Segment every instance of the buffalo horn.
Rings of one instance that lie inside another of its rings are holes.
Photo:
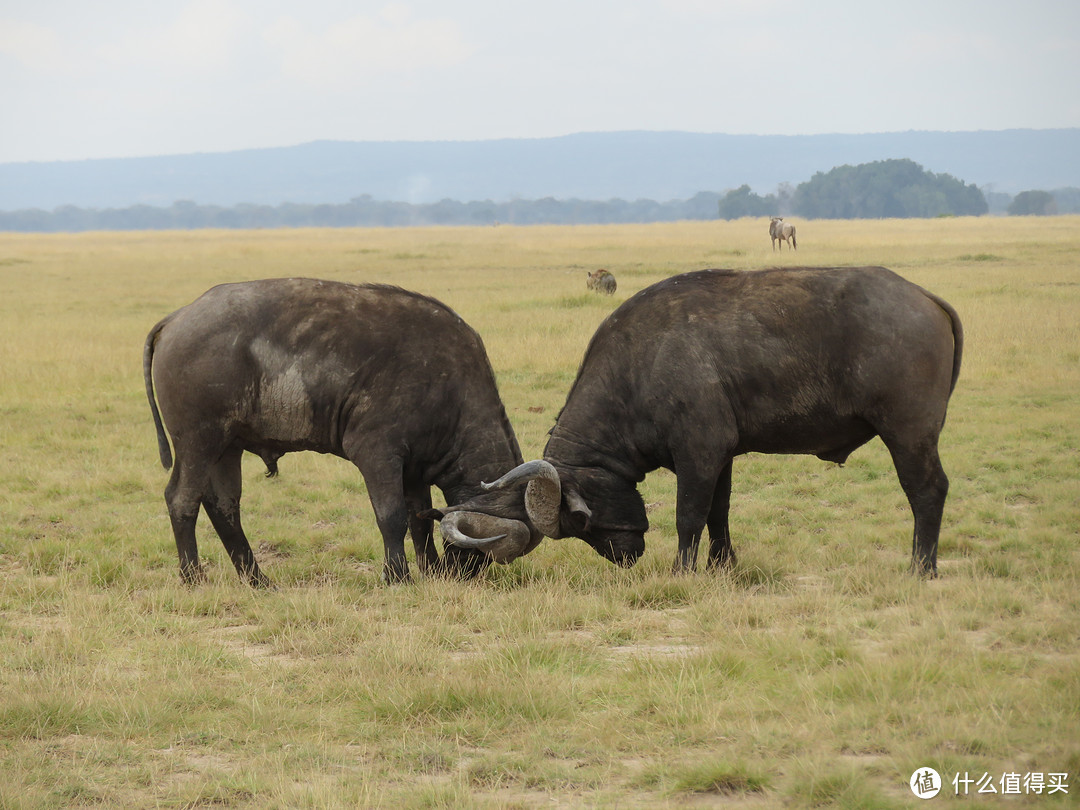
[[[521,521],[498,517],[479,512],[460,511],[447,514],[440,522],[440,530],[446,544],[459,547],[481,550],[497,563],[508,563],[521,556],[532,536],[529,527]]]
[[[482,484],[485,489],[501,489],[523,481],[529,481],[525,495],[525,507],[530,520],[546,536],[557,539],[561,537],[560,522],[561,484],[558,473],[551,463],[544,460],[533,460],[522,464],[508,472],[496,481]]]

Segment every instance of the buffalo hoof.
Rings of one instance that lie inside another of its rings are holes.
[[[385,583],[389,585],[403,584],[407,584],[411,582],[411,577],[407,565],[403,566],[397,566],[386,564],[383,570],[383,578]]]
[[[180,573],[181,582],[186,586],[193,587],[205,584],[208,578],[204,569],[197,563],[193,566],[181,566]]]
[[[937,577],[937,572],[936,549],[934,551],[920,554],[917,550],[912,556],[910,570],[913,574],[922,578],[932,579]]]
[[[260,572],[258,572],[254,575],[249,575],[247,579],[249,586],[256,589],[265,590],[274,590],[275,586],[272,580]]]
[[[444,554],[441,564],[441,571],[446,577],[464,580],[476,579],[490,564],[490,558],[484,553],[470,549],[461,549],[448,545],[444,550]]]
[[[732,550],[728,549],[715,557],[710,556],[707,565],[707,570],[714,571],[729,571],[734,569],[737,564],[737,558],[735,554]]]
[[[697,548],[690,549],[679,549],[676,555],[672,568],[673,575],[695,574],[697,562]]]

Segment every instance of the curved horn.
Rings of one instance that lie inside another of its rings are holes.
[[[546,536],[557,539],[561,537],[560,525],[561,483],[558,473],[552,464],[544,460],[533,460],[522,464],[510,471],[494,482],[481,484],[487,490],[504,488],[523,481],[529,481],[525,495],[525,507],[530,520]]]
[[[440,530],[446,544],[483,551],[497,563],[508,563],[521,556],[529,544],[532,534],[528,526],[520,521],[498,517],[479,512],[460,511],[447,514],[440,522]]]
[[[481,487],[485,490],[503,489],[523,481],[531,481],[539,477],[551,478],[557,482],[558,474],[550,463],[544,460],[534,460],[520,464],[493,482],[482,482]]]

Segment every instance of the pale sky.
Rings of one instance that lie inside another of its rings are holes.
[[[796,134],[1080,127],[1080,2],[1074,0],[548,0],[519,3],[512,0],[171,0],[0,0],[0,163],[227,151],[326,140],[477,140],[555,136],[581,132],[638,130],[741,134]]]

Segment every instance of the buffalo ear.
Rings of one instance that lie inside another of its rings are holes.
[[[437,508],[431,508],[417,513],[416,517],[420,519],[428,519],[440,521],[445,517],[445,513],[441,510]]]
[[[569,520],[577,537],[589,530],[591,519],[591,511],[575,485],[566,488],[565,497]]]
[[[579,536],[588,531],[590,520],[589,515],[583,512],[574,510],[570,512],[568,517],[572,530],[572,536]]]

